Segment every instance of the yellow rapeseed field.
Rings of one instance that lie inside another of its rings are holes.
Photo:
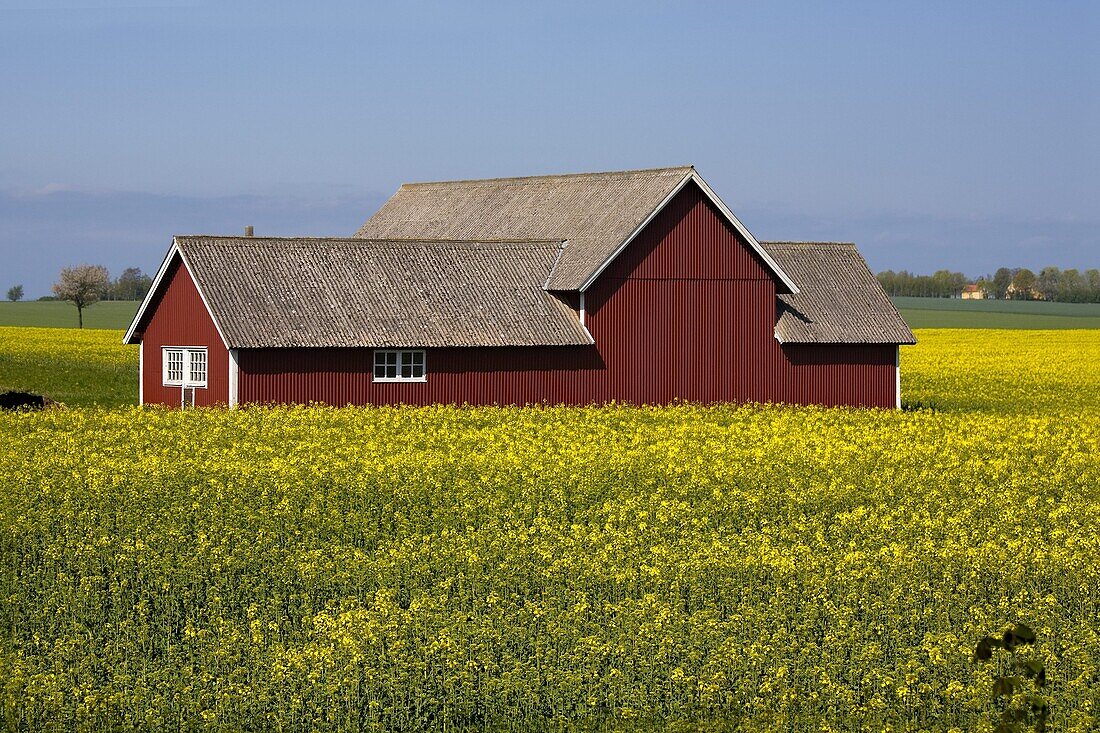
[[[970,660],[976,640],[1019,620],[1036,630],[1055,730],[1095,731],[1100,719],[1100,332],[943,331],[918,331],[919,346],[903,351],[905,399],[926,409],[899,411],[743,406],[492,409],[256,408],[240,410],[79,409],[0,416],[0,712],[7,730],[353,730],[677,728],[772,730],[990,730],[992,673]]]
[[[902,394],[905,401],[929,403],[954,411],[982,411],[988,413],[1025,413],[1059,411],[1078,414],[1074,421],[1086,419],[1100,413],[1100,330],[1035,331],[1015,330],[921,329],[916,332],[920,343],[914,347],[902,347]]]
[[[112,330],[5,327],[0,326],[0,393],[11,389],[41,394],[71,407],[133,405],[137,400],[138,347],[121,345],[122,332]]]

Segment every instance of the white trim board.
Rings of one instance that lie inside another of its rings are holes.
[[[587,316],[585,298],[585,293],[583,290],[578,292],[578,314],[581,327],[594,345],[595,340],[586,324]]]
[[[902,405],[901,392],[900,361],[900,345],[895,345],[895,390],[896,394],[895,405],[896,409],[901,409]]]
[[[139,381],[138,386],[139,406],[145,404],[144,401],[144,340],[139,343]]]
[[[229,349],[227,404],[229,408],[235,408],[238,404],[239,382],[239,350],[235,349]]]
[[[186,258],[181,251],[181,260],[189,275],[195,288],[199,295],[206,310],[220,337],[224,347],[228,350],[230,347],[228,342],[220,325],[215,317],[201,286]]]
[[[711,202],[727,220],[741,235],[753,250],[789,290],[791,294],[797,294],[800,290],[790,277],[780,268],[778,264],[766,251],[749,231],[693,168],[658,205],[579,288],[581,292],[587,291],[602,273],[625,249],[689,182],[694,182]]]

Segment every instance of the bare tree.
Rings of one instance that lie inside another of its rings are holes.
[[[59,299],[71,302],[77,307],[79,327],[83,328],[82,317],[82,312],[84,308],[98,301],[106,291],[110,283],[108,271],[105,267],[98,265],[81,265],[75,267],[62,269],[58,282],[53,285],[53,292]]]
[[[22,284],[17,284],[8,289],[7,294],[8,300],[14,302],[21,300],[24,295],[24,289]]]

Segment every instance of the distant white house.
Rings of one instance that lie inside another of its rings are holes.
[[[986,295],[984,290],[978,284],[969,284],[963,287],[961,295],[962,299],[985,299]]]

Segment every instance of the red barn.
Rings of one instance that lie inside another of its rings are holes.
[[[916,340],[851,243],[759,243],[691,167],[405,185],[350,239],[177,236],[124,340],[141,346],[140,398],[143,403],[217,405],[253,403],[418,404],[646,403],[747,401],[891,407],[900,405],[899,346]]]

